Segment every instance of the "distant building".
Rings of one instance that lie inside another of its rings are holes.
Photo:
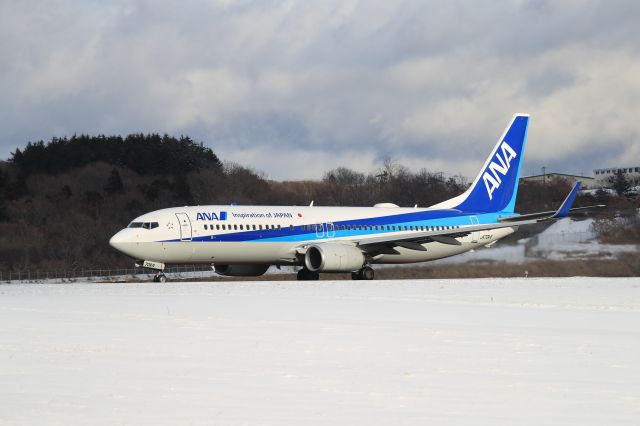
[[[618,167],[614,168],[595,169],[594,174],[596,179],[602,186],[606,186],[608,180],[613,176],[619,171],[625,174],[628,180],[633,183],[640,181],[640,167],[625,167],[621,168]]]
[[[535,175],[522,177],[520,180],[521,183],[528,182],[540,182],[540,183],[553,181],[558,179],[567,181],[571,185],[575,184],[575,182],[580,181],[582,182],[582,189],[593,189],[601,187],[595,178],[591,177],[576,175],[560,173],[547,173],[545,174]]]

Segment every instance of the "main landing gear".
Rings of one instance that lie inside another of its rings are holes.
[[[306,268],[301,268],[297,273],[297,280],[301,281],[310,280],[319,280],[319,273],[310,271]]]
[[[375,276],[374,270],[370,266],[365,266],[361,269],[351,274],[353,280],[373,280]],[[319,280],[319,273],[310,271],[306,268],[301,268],[297,273],[297,280],[301,281],[314,280]]]
[[[352,275],[352,280],[373,280],[375,275],[374,271],[371,267],[367,266],[364,266],[363,268],[356,272],[352,272],[351,277]]]

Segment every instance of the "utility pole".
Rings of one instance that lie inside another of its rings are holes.
[[[546,184],[546,166],[542,166],[542,170],[543,178],[543,184],[547,185]]]

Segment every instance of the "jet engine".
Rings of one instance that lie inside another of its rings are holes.
[[[350,272],[359,270],[363,267],[365,260],[364,255],[361,250],[354,246],[345,244],[332,243],[311,244],[307,249],[305,256],[305,265],[308,270],[314,272]]]
[[[258,264],[242,264],[220,265],[215,264],[214,267],[215,272],[220,275],[227,276],[258,276],[262,275],[266,272],[270,265]]]

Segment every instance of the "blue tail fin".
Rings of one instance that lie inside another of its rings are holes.
[[[459,196],[434,206],[436,208],[452,208],[472,212],[514,212],[516,197],[529,119],[529,115],[523,114],[516,114],[487,159],[483,167],[471,186],[466,192]]]

